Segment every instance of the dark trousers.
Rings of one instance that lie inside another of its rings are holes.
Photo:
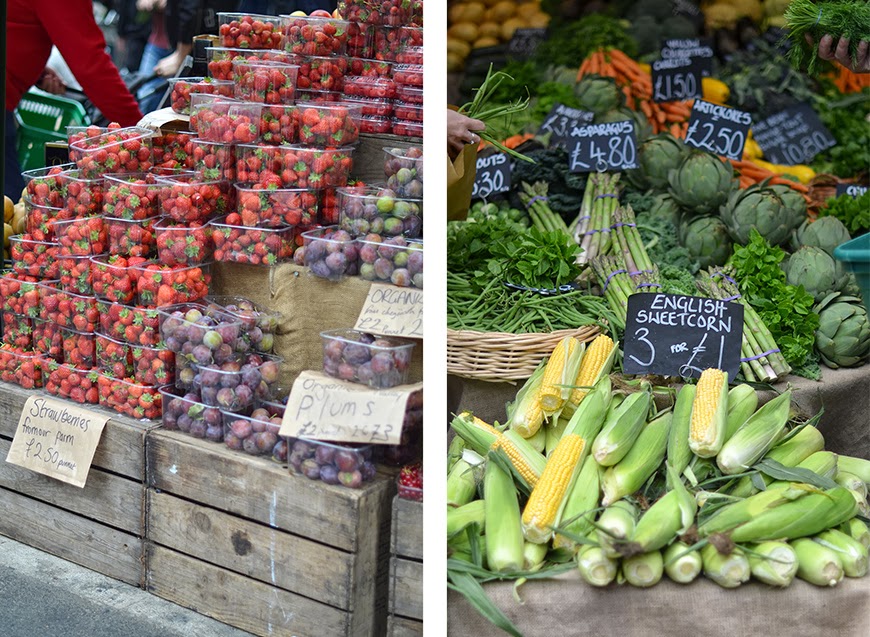
[[[5,155],[4,194],[10,197],[14,202],[18,202],[25,184],[21,175],[21,167],[18,160],[17,143],[17,132],[15,118],[13,112],[6,110],[5,117]]]

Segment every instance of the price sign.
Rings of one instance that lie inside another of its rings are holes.
[[[95,450],[109,416],[88,411],[72,403],[43,396],[30,396],[25,403],[6,461],[81,488],[85,486]]]
[[[697,378],[705,368],[717,368],[727,372],[731,378],[739,372],[743,329],[743,308],[742,304],[707,298],[653,293],[642,293],[629,296],[628,302],[623,369],[626,374],[654,374]]]
[[[846,184],[838,183],[836,187],[836,196],[838,197],[846,194],[854,198],[860,197],[867,193],[868,189],[868,185]]]
[[[303,370],[294,383],[289,396],[280,431],[280,436],[339,442],[389,444],[399,444],[406,410],[411,396],[422,391],[422,383],[399,386],[388,389],[377,389],[333,378],[321,372]]]
[[[620,171],[637,167],[637,141],[634,122],[630,121],[606,123],[573,127],[569,135],[569,143],[568,147],[570,170],[574,172],[589,172]]]
[[[686,137],[684,141],[688,145],[736,160],[741,159],[749,128],[751,124],[751,117],[748,113],[732,108],[696,99],[693,105]]]
[[[410,338],[423,338],[423,294],[422,290],[377,283],[372,283],[367,298],[356,323],[354,329],[368,333],[384,336],[392,336]]]
[[[509,192],[511,185],[511,163],[507,155],[503,153],[494,153],[483,157],[478,157],[476,165],[477,169],[472,190],[472,199],[484,199],[495,194]]]
[[[774,163],[788,165],[807,164],[819,153],[835,145],[835,139],[821,121],[818,116],[808,104],[796,104],[753,125],[753,137],[763,151],[765,158]]]
[[[698,65],[690,58],[677,58],[673,59],[656,61],[652,63],[653,101],[658,102],[678,101],[697,98],[702,96],[701,83],[701,74]]]
[[[546,38],[547,29],[543,28],[519,28],[514,31],[514,34],[507,45],[507,54],[512,57],[521,59],[525,59],[530,57],[536,53],[538,47]]]
[[[594,118],[594,113],[573,108],[557,103],[551,110],[545,119],[539,130],[539,134],[551,133],[550,142],[551,147],[561,146],[566,148],[569,144],[569,133],[575,127],[591,123]]]
[[[702,77],[711,76],[714,53],[711,38],[696,38],[694,39],[667,39],[663,41],[660,52],[662,60],[675,59],[691,59]]]

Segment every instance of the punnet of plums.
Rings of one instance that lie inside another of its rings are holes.
[[[374,478],[376,471],[372,458],[372,446],[341,445],[304,439],[288,438],[289,451],[288,464],[291,473],[305,476],[313,480],[320,480],[328,484],[357,488]]]
[[[411,359],[415,345],[413,341],[389,337],[382,337],[353,330],[328,330],[320,333],[323,340],[323,370],[328,375],[343,380],[362,384],[377,389],[385,389],[406,383]]]
[[[389,237],[371,233],[359,240],[359,276],[365,280],[388,283],[401,287],[410,287],[423,288],[423,240],[409,240],[402,236]]]

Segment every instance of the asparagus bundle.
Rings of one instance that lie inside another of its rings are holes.
[[[612,240],[612,253],[620,253],[632,279],[653,273],[653,264],[647,253],[643,242],[637,229],[635,216],[631,206],[618,207],[613,213]]]
[[[607,254],[611,245],[611,230],[613,214],[618,206],[617,186],[619,179],[619,174],[596,173],[589,175],[580,214],[574,225],[573,235],[577,243],[583,248],[583,252],[577,257],[577,264],[587,264],[595,257]]]
[[[606,300],[619,321],[617,326],[620,330],[624,328],[626,320],[628,297],[635,292],[635,284],[630,277],[623,261],[617,254],[609,256],[597,256],[590,261],[590,265],[597,279]]]
[[[547,203],[548,183],[541,181],[530,185],[526,182],[522,183],[523,192],[519,194],[521,200],[528,210],[531,219],[535,227],[542,231],[560,231],[567,235],[570,235],[568,227],[559,215],[551,210]]]
[[[709,268],[696,283],[700,291],[708,297],[739,302],[744,306],[744,325],[743,329],[741,370],[746,380],[760,382],[771,382],[788,374],[791,370],[781,353],[770,332],[751,305],[744,301],[740,295],[737,283],[734,279],[734,269],[728,266],[723,268]]]

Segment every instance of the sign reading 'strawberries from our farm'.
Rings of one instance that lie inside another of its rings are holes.
[[[630,120],[625,121],[575,126],[569,132],[568,143],[569,164],[571,172],[595,172],[616,171],[637,168],[637,140],[634,122]]]
[[[753,125],[753,137],[763,151],[765,158],[776,164],[793,165],[809,163],[819,153],[835,145],[837,141],[808,104],[795,104]]]
[[[511,189],[511,163],[509,157],[503,153],[494,153],[484,156],[479,156],[476,161],[476,172],[472,190],[472,199],[484,199],[492,195],[507,192]]]
[[[288,400],[279,434],[285,436],[335,442],[388,444],[393,445],[400,443],[405,414],[412,396],[422,391],[422,383],[399,386],[387,389],[378,389],[337,379],[316,371],[303,371],[294,382]]]
[[[573,127],[591,123],[594,118],[594,113],[570,107],[557,103],[552,108],[539,129],[539,136],[551,132],[550,146],[567,148],[570,142],[569,134]]]
[[[625,334],[623,369],[626,374],[656,374],[669,376],[698,377],[705,368],[716,368],[725,371],[732,377],[740,370],[743,327],[743,305],[716,299],[656,293],[640,293],[629,296]]]
[[[735,160],[741,159],[748,132],[752,122],[750,114],[736,109],[702,100],[696,98],[692,109],[685,141],[687,145]]]
[[[381,336],[390,336],[410,338],[423,338],[423,294],[422,290],[377,283],[372,283],[368,295],[354,328],[360,331]]]
[[[85,486],[95,451],[106,423],[111,416],[85,410],[69,402],[42,396],[30,396],[25,403],[6,461],[81,488]]]
[[[701,97],[701,75],[700,68],[691,58],[676,58],[667,60],[653,61],[652,66],[653,100],[659,102],[679,101]]]
[[[836,187],[836,196],[838,197],[847,194],[853,198],[857,198],[862,196],[868,192],[868,185],[863,185],[844,183],[838,183]]]

